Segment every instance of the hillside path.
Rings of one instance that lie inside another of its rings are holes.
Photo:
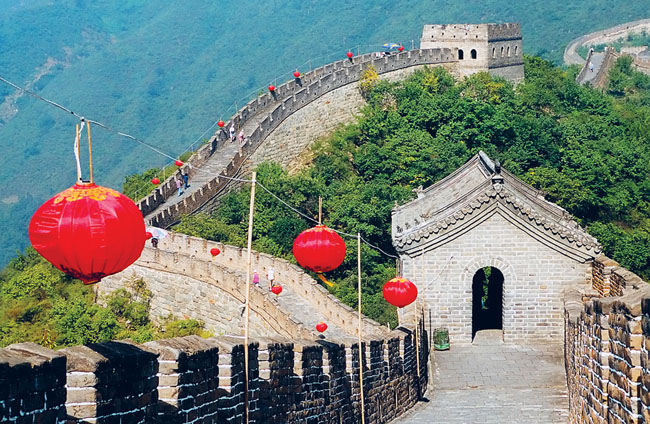
[[[587,71],[584,77],[580,83],[585,83],[593,81],[597,75],[603,62],[605,55],[603,51],[598,53],[593,53],[589,62],[593,63],[594,67],[593,71]],[[589,67],[589,64],[585,65]]]
[[[500,339],[500,331],[489,330],[478,332],[473,345],[453,346],[450,351],[432,352],[434,376],[433,381],[425,395],[430,402],[421,402],[410,411],[395,421],[395,424],[465,423],[508,424],[524,423],[531,424],[565,424],[568,419],[568,402],[563,355],[563,346],[559,344],[531,345],[518,345],[504,344]]]

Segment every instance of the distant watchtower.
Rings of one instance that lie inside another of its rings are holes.
[[[522,40],[520,23],[506,23],[504,24],[464,24],[430,25],[424,26],[420,45],[422,49],[447,48],[454,50],[458,63],[458,73],[463,76],[486,70],[493,75],[503,77],[515,83],[524,80]]]

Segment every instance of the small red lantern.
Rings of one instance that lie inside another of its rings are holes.
[[[346,248],[344,241],[335,231],[323,225],[318,225],[299,234],[295,240],[293,246],[293,254],[299,264],[303,267],[317,273],[327,272],[336,269],[345,260]]]
[[[179,167],[183,166],[183,162],[180,160],[176,160],[175,163],[176,166]]]
[[[112,189],[98,186],[93,183],[82,184],[78,183],[58,194],[44,203],[33,215],[29,227],[29,238],[34,248],[47,260],[60,270],[88,284],[97,283],[104,277],[121,271],[137,260],[142,252],[146,240],[144,220],[140,211],[131,199]]]
[[[394,278],[385,283],[383,290],[383,295],[386,301],[392,305],[401,308],[410,304],[417,298],[418,291],[414,283],[404,278]]]
[[[217,248],[212,248],[211,250],[210,248],[210,253],[213,257],[218,255],[222,252]]]
[[[271,289],[271,290],[274,294],[279,295],[283,290],[282,286],[278,285],[274,285]]]
[[[155,177],[151,180],[152,184],[156,185],[160,183],[160,179],[157,177]]]
[[[293,74],[293,75],[295,78],[299,78],[301,75],[299,71],[297,69]]]
[[[316,330],[321,333],[327,330],[328,327],[326,323],[324,322],[319,322],[316,326]]]
[[[398,48],[399,53],[400,52],[404,51],[404,47],[400,45]]]
[[[225,126],[225,122],[221,120],[220,119],[217,123],[217,125],[221,128],[223,128]]]
[[[147,240],[152,238],[153,236],[153,234],[151,232],[147,231],[146,233],[145,231],[145,236]]]
[[[350,59],[352,59],[354,55],[351,51],[348,51],[347,53],[347,57]]]
[[[268,89],[272,94],[275,90],[275,86],[271,84],[271,85],[268,86]]]

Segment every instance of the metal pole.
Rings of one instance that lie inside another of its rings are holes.
[[[246,423],[249,422],[249,349],[249,336],[250,302],[251,271],[252,265],[251,261],[252,251],[252,233],[254,206],[256,179],[256,172],[253,170],[252,177],[252,181],[250,202],[247,247],[247,266],[246,289],[246,301],[245,305],[246,311],[244,343],[245,369],[245,401]]]
[[[319,196],[318,217],[318,225],[322,225],[322,198],[323,197]]]
[[[94,183],[93,173],[92,152],[91,141],[90,122],[86,122],[88,136],[89,156],[89,175],[90,183]]]
[[[416,357],[416,361],[418,381],[418,388],[420,381],[420,370],[419,345],[418,330],[419,326],[418,313],[418,303],[417,296],[414,303],[415,307],[415,337]],[[421,258],[421,268],[422,282],[421,287],[424,287],[425,276],[424,267],[424,250],[423,248]]]
[[[361,406],[361,419],[362,424],[365,424],[365,411],[364,404],[363,381],[363,372],[362,349],[362,325],[361,302],[361,240],[360,233],[357,234],[358,254],[358,341],[359,363],[360,396]]]

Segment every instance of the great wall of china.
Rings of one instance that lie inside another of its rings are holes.
[[[120,287],[133,276],[144,278],[155,295],[152,301],[152,318],[173,315],[200,319],[218,336],[206,339],[194,336],[144,343],[112,342],[53,351],[28,342],[0,349],[0,420],[10,422],[77,422],[98,423],[123,422],[244,423],[244,358],[241,334],[246,265],[242,249],[175,233],[160,242],[158,249],[146,248],[138,262],[127,270],[100,283],[99,296]],[[272,266],[285,291],[277,298],[262,287],[252,289],[249,394],[251,422],[360,422],[359,371],[363,371],[366,422],[385,423],[399,417],[420,399],[429,382],[431,364],[428,334],[421,320],[418,341],[414,340],[413,324],[391,331],[366,318],[360,360],[355,311],[338,301],[299,267],[269,255],[254,253],[254,266],[262,276]],[[181,215],[210,209],[220,194],[238,184],[226,178],[242,175],[263,160],[277,160],[285,166],[301,155],[312,142],[353,117],[363,101],[355,87],[365,66],[372,64],[383,78],[400,79],[424,65],[445,66],[453,72],[458,65],[454,50],[412,50],[382,58],[365,55],[323,66],[249,102],[226,126],[243,127],[249,138],[242,147],[229,143],[225,132],[217,132],[186,164],[194,189],[179,200],[175,195],[176,189],[171,177],[138,204],[150,223],[165,228],[178,221]],[[569,390],[570,423],[650,423],[650,290],[645,282],[602,255],[595,260],[585,281],[564,294],[566,376]],[[323,339],[313,331],[313,323],[324,319],[331,326]],[[214,259],[209,253],[210,247],[217,247],[223,252]]]

